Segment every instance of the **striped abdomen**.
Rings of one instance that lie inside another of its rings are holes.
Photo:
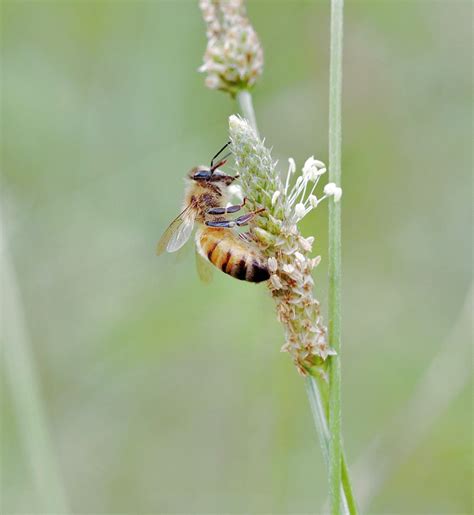
[[[241,240],[236,233],[229,229],[213,228],[206,228],[197,233],[196,243],[200,254],[225,273],[237,279],[258,283],[269,279],[269,272],[264,258],[249,244]]]

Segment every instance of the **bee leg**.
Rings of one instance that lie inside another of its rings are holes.
[[[244,198],[242,203],[238,205],[233,205],[223,208],[213,208],[207,211],[207,214],[216,215],[220,215],[229,213],[233,213],[237,212],[245,206],[247,198]]]
[[[254,240],[249,232],[245,232],[243,233],[239,233],[239,235],[238,235],[240,239],[248,243],[250,243]]]
[[[242,226],[246,225],[258,214],[266,210],[262,208],[251,212],[250,212],[237,218],[233,220],[228,220],[206,221],[205,224],[206,226],[213,227],[232,228],[236,226]]]
[[[241,226],[247,225],[253,218],[262,212],[265,211],[265,208],[261,208],[254,211],[248,213],[244,215],[242,215],[234,220],[235,224],[240,227]]]
[[[232,228],[236,226],[236,222],[231,220],[222,220],[218,221],[206,221],[205,224],[206,226],[213,227],[228,228]]]

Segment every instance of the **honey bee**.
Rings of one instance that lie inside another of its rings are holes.
[[[203,166],[194,167],[187,175],[183,210],[170,224],[159,241],[157,247],[158,256],[165,251],[174,252],[181,248],[189,239],[196,223],[197,229],[195,238],[197,266],[200,277],[207,282],[209,273],[206,266],[209,262],[225,273],[237,279],[258,283],[269,279],[269,272],[266,260],[252,241],[248,233],[238,233],[235,228],[246,226],[256,216],[264,210],[264,208],[249,212],[231,220],[226,219],[225,215],[235,213],[244,207],[246,198],[241,204],[227,206],[229,194],[228,187],[239,177],[225,174],[219,168],[224,165],[230,153],[216,163],[218,156],[228,147],[230,141],[214,156],[209,167]]]

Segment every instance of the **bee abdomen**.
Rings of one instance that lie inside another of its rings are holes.
[[[269,272],[268,267],[262,264],[257,261],[253,260],[250,267],[247,268],[247,272],[246,279],[248,281],[257,283],[268,280],[270,276]]]
[[[222,263],[221,270],[237,279],[258,283],[269,279],[269,272],[267,267],[252,253],[244,253],[238,249],[234,252],[229,251],[229,252],[226,258],[226,262]]]
[[[226,235],[227,237],[216,239],[204,236],[200,238],[200,244],[203,252],[208,258],[211,263],[225,273],[237,279],[257,283],[268,280],[270,276],[268,269],[263,259],[258,256],[254,251],[243,246],[235,239]]]

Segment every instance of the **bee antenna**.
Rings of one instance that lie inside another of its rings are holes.
[[[229,152],[229,153],[225,155],[223,159],[218,162],[217,164],[211,165],[210,171],[212,173],[218,168],[224,165],[227,161],[227,156],[228,158],[231,154],[231,152]]]
[[[225,156],[223,160],[217,165],[215,167],[214,162],[214,161],[231,143],[229,140],[214,156],[211,160],[210,167],[211,172],[212,172],[217,168],[222,165],[222,161],[227,157],[231,154],[230,153]]]

